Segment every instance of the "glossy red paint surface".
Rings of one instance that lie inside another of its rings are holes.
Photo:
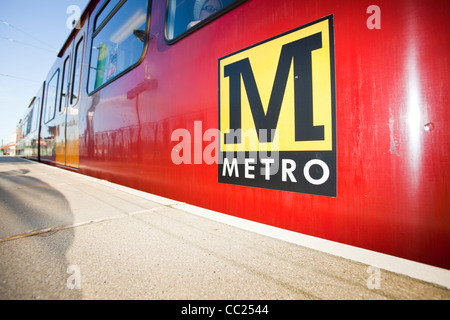
[[[450,265],[450,197],[449,182],[450,137],[446,125],[450,120],[450,87],[448,79],[450,72],[449,1],[377,1],[381,15],[381,29],[369,29],[366,23],[372,13],[365,12],[372,3],[368,1],[305,1],[289,0],[277,1],[249,0],[171,45],[164,40],[166,0],[153,0],[152,5],[150,35],[147,53],[141,64],[109,85],[90,96],[86,94],[87,68],[83,69],[83,78],[79,125],[80,141],[80,172],[213,210],[286,229],[449,269]],[[192,149],[207,147],[212,142],[203,141],[201,146],[194,144],[195,135],[194,122],[201,121],[201,136],[209,129],[218,129],[218,59],[255,44],[332,14],[334,19],[337,129],[337,198],[222,184],[218,184],[218,164],[174,164],[171,158],[172,150],[180,142],[170,139],[176,129],[188,129],[192,138]],[[85,56],[89,56],[92,22],[90,18]],[[98,6],[93,6],[93,13],[98,12]]]

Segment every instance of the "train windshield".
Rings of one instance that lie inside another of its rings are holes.
[[[233,4],[237,3],[240,0],[170,0],[168,10],[167,21],[166,36],[168,40],[173,40],[182,34],[200,23],[211,16],[216,16],[221,12],[228,8]]]

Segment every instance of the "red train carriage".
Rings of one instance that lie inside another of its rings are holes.
[[[450,46],[449,1],[377,1],[376,6],[367,1],[227,0],[101,0],[90,2],[64,46],[46,80],[41,99],[43,108],[39,120],[39,150],[33,151],[40,161],[231,215],[313,236],[449,269],[450,265],[449,138],[445,123],[450,120],[449,100]]]
[[[41,86],[35,97],[33,97],[26,111],[24,116],[19,123],[16,137],[17,141],[16,146],[17,151],[16,154],[21,156],[25,156],[31,159],[35,160],[39,160],[39,148],[40,122],[42,107],[42,101],[44,85]]]

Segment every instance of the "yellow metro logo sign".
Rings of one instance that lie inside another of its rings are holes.
[[[244,141],[236,144],[226,144],[225,134],[232,129],[240,129],[244,132],[254,134],[253,139],[258,135],[250,101],[254,100],[258,102],[258,97],[253,94],[258,93],[262,109],[266,117],[275,118],[279,112],[276,128],[265,129],[276,129],[279,136],[279,149],[287,151],[292,150],[332,150],[332,121],[330,47],[329,20],[324,20],[307,28],[301,29],[220,60],[220,102],[221,108],[220,112],[221,144],[222,150],[249,151]],[[233,112],[230,97],[230,85],[235,85],[238,80],[241,94],[240,109],[234,112],[241,112],[241,123],[235,128],[231,128],[230,116]],[[318,132],[324,131],[320,139],[310,140],[306,137],[296,138],[296,122],[291,120],[297,117],[299,122],[304,122],[307,126],[305,130],[317,128]],[[296,116],[296,106],[295,99],[303,99],[295,94],[295,86],[303,86],[308,87],[303,90],[310,90],[312,100],[297,104],[297,109],[312,113],[306,118],[304,113]],[[252,80],[246,79],[250,66],[257,88],[255,92],[247,92],[254,89]],[[268,107],[276,109],[272,115],[268,113]],[[284,92],[276,92],[279,87],[284,87]],[[305,61],[310,62],[311,66],[305,65]],[[277,102],[275,95],[280,95]],[[253,148],[259,148],[257,143]],[[302,67],[308,68],[303,72]]]
[[[333,20],[330,16],[230,55],[219,60],[219,104],[220,150],[224,160],[219,166],[219,182],[332,196],[336,196],[336,164],[334,56]],[[261,150],[266,155],[267,151],[276,152],[276,159],[268,160],[260,155]],[[305,168],[302,179],[294,170],[301,167]],[[262,175],[246,174],[251,171],[261,171]],[[271,164],[273,168],[268,167],[267,163]]]

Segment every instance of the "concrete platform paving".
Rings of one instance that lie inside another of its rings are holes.
[[[172,201],[138,192],[129,193],[106,182],[56,168],[16,158],[0,157],[0,300],[69,299],[83,300],[100,299],[199,300],[245,300],[362,299],[366,300],[393,299],[450,299],[450,290],[441,286],[280,240],[191,214]]]

